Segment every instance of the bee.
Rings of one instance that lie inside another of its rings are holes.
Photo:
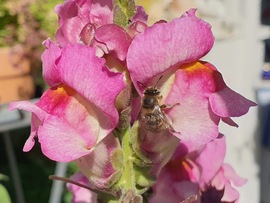
[[[157,84],[155,86],[151,86],[147,87],[146,88],[143,93],[143,96],[141,100],[141,106],[142,108],[140,114],[140,119],[143,126],[146,131],[149,131],[155,133],[159,132],[163,130],[168,129],[174,132],[173,128],[169,120],[165,114],[163,109],[170,108],[164,104],[160,105],[162,97],[160,90],[160,89],[157,88]],[[162,76],[158,79],[157,83],[158,83],[162,77]]]

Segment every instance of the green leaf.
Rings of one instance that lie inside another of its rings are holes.
[[[143,168],[144,167],[135,166],[134,168],[136,180],[136,184],[143,188],[148,188],[152,186],[154,186],[152,185],[156,182],[156,178],[152,173],[151,175],[150,169],[151,171],[151,167]]]

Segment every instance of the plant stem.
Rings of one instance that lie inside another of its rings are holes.
[[[123,154],[123,172],[119,182],[120,187],[124,189],[123,190],[124,193],[129,190],[135,190],[135,177],[134,173],[133,156],[133,151],[130,144],[130,127],[128,126],[127,128],[122,131],[120,139],[121,139]]]

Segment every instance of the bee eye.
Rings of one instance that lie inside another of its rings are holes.
[[[155,99],[153,98],[145,98],[143,101],[143,107],[146,108],[153,108],[154,103]]]

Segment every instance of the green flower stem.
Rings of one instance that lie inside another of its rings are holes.
[[[133,157],[133,151],[130,144],[130,137],[131,133],[129,125],[127,128],[123,130],[120,136],[121,144],[122,142],[123,158],[123,170],[122,175],[119,181],[119,185],[123,192],[124,193],[130,190],[135,191],[135,184],[136,180],[135,179]]]
[[[143,202],[142,197],[140,192],[136,187],[138,175],[136,173],[136,169],[135,160],[134,156],[135,156],[131,143],[131,130],[129,124],[128,126],[122,129],[118,129],[114,131],[115,135],[119,138],[121,145],[123,153],[123,164],[121,174],[121,176],[115,185],[113,186],[116,190],[117,191],[121,191],[120,197],[118,201],[116,202],[123,203],[141,203]]]

